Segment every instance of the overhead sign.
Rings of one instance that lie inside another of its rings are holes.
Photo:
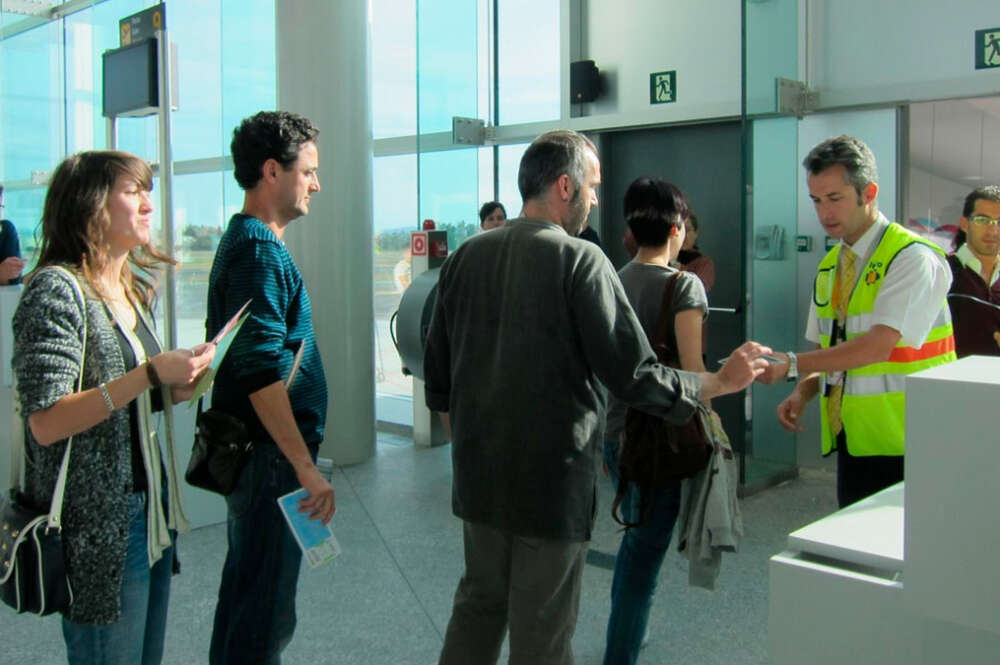
[[[127,46],[137,41],[151,37],[159,30],[165,29],[165,4],[162,3],[122,19],[119,21],[120,37],[120,46]]]
[[[428,253],[428,236],[427,232],[413,232],[411,235],[411,256],[426,256]]]
[[[1000,27],[975,31],[975,69],[987,69],[1000,67]]]
[[[676,70],[662,72],[650,73],[650,104],[658,104],[676,102]]]

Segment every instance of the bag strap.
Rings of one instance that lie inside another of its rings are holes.
[[[16,375],[12,383],[12,412],[11,441],[9,459],[9,488],[23,488],[22,479],[22,473],[24,454],[24,423],[21,417],[22,409],[17,384]]]
[[[634,489],[640,493],[640,501],[639,514],[635,522],[631,522],[627,520],[620,506],[626,498],[629,487],[629,481],[620,475],[611,509],[613,520],[627,529],[639,526],[643,521],[648,507],[643,499],[645,498],[643,490],[637,484]]]
[[[71,436],[68,440],[61,464],[50,507],[47,526],[49,528],[61,529],[61,513],[68,473],[68,466],[71,454],[71,449],[73,437]],[[54,270],[62,273],[68,277],[80,302],[81,308],[84,316],[81,340],[82,348],[80,367],[80,372],[77,383],[77,392],[82,391],[84,368],[86,357],[86,347],[88,320],[85,296],[77,278],[72,272],[64,267],[52,265],[41,270]],[[21,459],[24,455],[24,440],[22,434],[18,454]],[[20,404],[19,397],[16,397],[17,403]],[[16,471],[20,476],[20,468]],[[22,419],[22,428],[25,423]],[[12,452],[12,461],[14,456]]]
[[[653,347],[658,359],[663,365],[679,366],[679,356],[668,341],[668,332],[673,311],[673,298],[680,271],[676,271],[668,277],[664,288],[656,335],[652,341]],[[639,507],[639,514],[634,522],[627,521],[621,509],[621,505],[626,498],[629,485],[628,481],[624,476],[620,476],[616,493],[611,509],[613,519],[627,529],[639,526],[643,521],[650,507],[647,492],[636,486],[640,496]]]
[[[660,310],[657,332],[653,342],[653,348],[662,364],[679,364],[678,354],[668,340],[668,332],[670,324],[670,318],[673,312],[673,299],[677,280],[681,271],[675,271],[668,279],[664,289],[663,298]]]

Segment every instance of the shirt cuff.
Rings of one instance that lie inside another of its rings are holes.
[[[669,421],[680,423],[686,423],[697,410],[702,383],[700,376],[696,373],[678,370],[678,394],[677,399],[669,414]]]
[[[246,390],[247,396],[282,380],[282,378],[276,367],[271,367],[238,377],[237,384],[243,386]]]

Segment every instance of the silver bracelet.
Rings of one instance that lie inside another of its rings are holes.
[[[98,387],[104,401],[109,411],[109,414],[112,414],[116,409],[114,402],[111,396],[106,384],[102,383]]]

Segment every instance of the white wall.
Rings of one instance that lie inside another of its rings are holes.
[[[591,104],[574,105],[574,116],[582,109],[583,115],[654,114],[665,122],[738,115],[740,111],[741,79],[741,18],[739,5],[729,0],[631,0],[627,4],[616,0],[583,0],[582,37],[570,35],[580,43],[579,59],[592,59],[607,80],[609,88],[605,97]],[[677,71],[677,102],[651,105],[649,99],[649,78],[651,73],[670,70]]]
[[[569,60],[593,59],[608,81],[607,95],[593,104],[571,105],[572,126],[583,130],[728,117],[739,114],[741,87],[741,20],[739,3],[722,0],[632,0],[627,4],[612,0],[563,0],[564,8],[571,13],[564,36],[574,44],[563,48],[566,72]],[[1000,90],[1000,69],[976,70],[974,60],[974,31],[1000,25],[1000,16],[992,0],[876,0],[801,0],[804,6],[797,10],[805,26],[801,78],[819,93],[820,108],[990,95]],[[751,27],[771,37],[771,49],[758,48],[752,53],[751,72],[765,69],[764,79],[774,75],[792,76],[794,55],[784,53],[792,0],[770,0],[749,5]],[[649,73],[677,70],[677,103],[649,105]],[[763,98],[770,94],[766,80],[755,81],[754,94]],[[774,57],[788,68],[775,67]],[[591,122],[579,122],[586,115]]]
[[[820,92],[820,104],[824,107],[876,103],[899,100],[923,100],[991,94],[1000,89],[1000,69],[976,70],[974,59],[974,31],[1000,26],[998,4],[992,0],[876,0],[808,0],[808,74],[810,87]]]
[[[974,188],[970,185],[956,182],[942,177],[915,166],[911,166],[907,175],[906,217],[911,218],[930,219],[936,224],[957,224],[966,195]]]

